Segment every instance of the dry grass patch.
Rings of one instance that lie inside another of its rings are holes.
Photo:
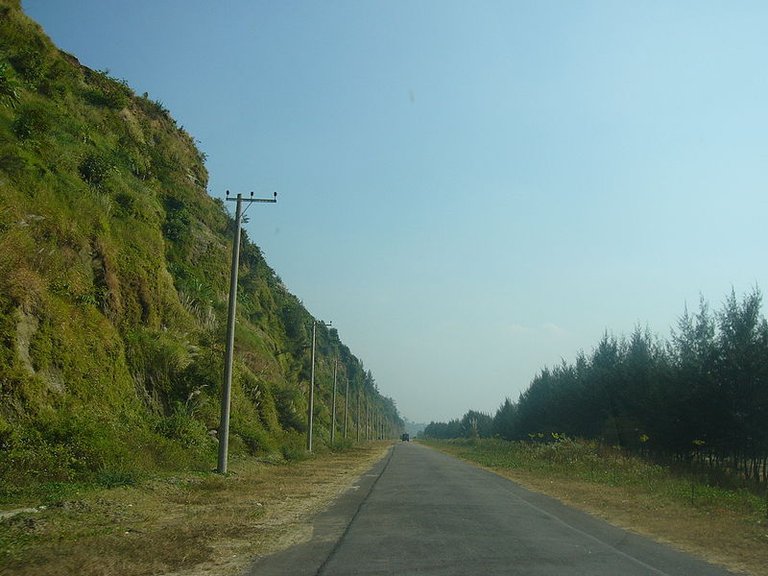
[[[385,454],[389,443],[370,443],[343,452],[320,455],[298,463],[276,465],[247,460],[232,462],[229,476],[206,475],[178,477],[148,482],[136,487],[125,487],[91,493],[76,501],[65,502],[35,514],[22,514],[3,520],[0,527],[5,534],[0,539],[0,573],[22,576],[51,576],[65,574],[88,576],[170,574],[181,576],[225,575],[238,573],[255,557],[273,552],[311,537],[311,519]]]
[[[529,472],[504,469],[492,469],[496,473],[509,478],[529,489],[552,496],[564,503],[588,512],[618,526],[647,536],[733,570],[756,576],[768,576],[768,523],[756,521],[752,518],[726,509],[702,509],[663,499],[656,495],[650,495],[627,487],[599,485],[575,480],[545,478]]]

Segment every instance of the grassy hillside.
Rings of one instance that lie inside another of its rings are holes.
[[[24,15],[17,0],[0,0],[0,488],[0,499],[14,499],[27,487],[43,483],[82,480],[106,483],[127,481],[146,471],[187,467],[213,467],[216,441],[208,431],[217,428],[231,241],[234,223],[221,202],[208,196],[205,157],[160,102],[135,94],[125,83],[83,66],[74,57],[58,50],[35,23]],[[247,236],[242,245],[230,448],[236,453],[297,455],[301,452],[309,371],[308,346],[312,316],[285,287]],[[328,439],[332,358],[340,357],[342,375],[380,411],[398,419],[393,403],[379,394],[362,365],[339,340],[336,332],[320,327],[318,347],[318,440]]]

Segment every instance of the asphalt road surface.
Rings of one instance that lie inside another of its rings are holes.
[[[413,443],[400,443],[314,522],[312,540],[258,561],[246,573],[254,576],[291,575],[417,575],[636,576],[725,576],[729,572],[560,504],[556,500],[527,490],[506,479],[429,448]]]

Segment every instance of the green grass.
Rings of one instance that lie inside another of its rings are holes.
[[[597,443],[561,437],[557,442],[513,442],[497,439],[453,440],[449,441],[422,441],[465,459],[493,469],[524,471],[538,477],[590,483],[599,486],[626,487],[638,494],[663,498],[673,502],[702,509],[731,511],[756,519],[768,517],[767,499],[745,488],[727,488],[709,484],[705,473],[697,472],[683,473],[645,460],[637,456],[629,455],[617,448],[601,446]]]
[[[0,0],[0,343],[0,505],[11,508],[49,502],[57,485],[122,486],[171,470],[186,471],[209,468],[215,461],[215,444],[208,431],[218,426],[233,223],[224,202],[208,195],[204,152],[159,102],[135,94],[123,81],[89,69],[57,49],[15,0]],[[288,293],[253,241],[242,239],[230,447],[233,457],[249,455],[290,459],[304,458],[303,434],[308,368],[308,330],[312,317],[295,296]],[[361,381],[362,365],[337,338],[322,331],[318,338],[317,385],[327,390],[335,357],[352,382]],[[322,393],[317,408],[316,437],[326,438],[329,418]]]

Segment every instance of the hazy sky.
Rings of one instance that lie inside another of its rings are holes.
[[[373,372],[382,393],[394,398],[405,418],[422,421],[456,418],[471,408],[493,413],[507,395],[514,400],[541,368],[590,350],[605,331],[627,335],[638,323],[665,338],[686,305],[697,308],[700,293],[718,309],[732,286],[740,296],[756,284],[768,290],[768,67],[768,2],[505,0],[501,1],[395,0],[381,1],[23,0],[23,6],[62,49],[161,101],[207,153],[211,196],[232,192],[279,193],[279,204],[253,206],[247,230],[281,278],[318,319],[332,320],[345,343]]]

